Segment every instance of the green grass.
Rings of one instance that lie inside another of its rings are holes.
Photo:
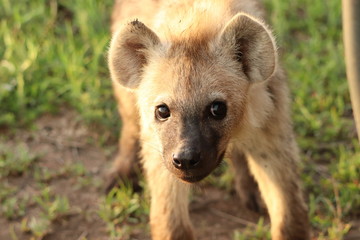
[[[36,160],[36,156],[34,156],[24,144],[19,144],[15,146],[16,151],[11,151],[9,145],[2,143],[0,138],[0,178],[4,177],[20,175],[27,171]]]
[[[109,14],[112,1],[104,1],[38,0],[27,0],[16,2],[9,0],[0,0],[0,7],[0,60],[0,125],[14,126],[16,127],[29,124],[41,114],[47,112],[56,112],[60,106],[68,105],[77,109],[83,115],[85,120],[99,122],[108,126],[116,124],[114,119],[116,115],[106,62],[107,47],[109,40]]]
[[[235,230],[233,239],[236,240],[271,240],[270,232],[268,227],[264,224],[264,219],[262,218],[260,218],[257,224],[257,225],[248,227],[244,230],[240,231]]]
[[[265,0],[266,6],[269,13],[269,22],[273,28],[280,47],[281,59],[288,74],[292,91],[293,115],[295,129],[300,147],[302,151],[303,171],[302,177],[309,202],[311,222],[319,239],[340,240],[351,228],[351,220],[360,216],[360,148],[355,136],[344,64],[341,25],[341,0],[322,0],[318,1],[302,0],[295,1]],[[107,47],[110,39],[109,26],[109,18],[113,1],[27,0],[18,1],[0,0],[0,126],[12,129],[16,135],[17,128],[31,125],[33,121],[44,113],[54,113],[64,106],[76,109],[86,122],[99,124],[110,135],[114,136],[113,130],[119,126],[106,63]],[[109,227],[109,235],[114,237],[122,235],[142,225],[144,216],[148,211],[148,204],[126,187],[107,196],[102,205],[99,213]],[[32,154],[22,149],[16,153],[4,151],[5,147],[0,145],[0,178],[5,179],[11,176],[21,175],[36,159]],[[14,203],[12,187],[0,182],[0,200],[3,205],[1,210],[11,218],[23,217],[23,207],[13,208]],[[24,224],[24,229],[32,229],[34,235],[40,238],[49,230],[52,217],[48,211],[46,220],[27,220]],[[254,231],[236,231],[233,239],[266,239],[268,228],[260,221]],[[35,169],[37,180],[45,183],[59,174]],[[212,179],[208,181],[229,191],[231,178],[225,175],[220,177],[220,181]],[[72,169],[64,169],[64,173],[84,174],[82,168],[79,166]],[[127,220],[126,230],[120,227],[119,219]]]
[[[29,219],[27,218],[23,218],[21,224],[21,229],[23,232],[31,234],[33,237],[33,239],[41,239],[47,234],[51,232],[51,224],[56,220],[68,214],[69,214],[70,208],[69,202],[67,198],[63,197],[53,194],[50,187],[44,186],[42,190],[39,195],[35,196],[34,200],[37,205],[41,208],[41,213],[37,216],[33,216]]]
[[[115,188],[110,191],[103,201],[98,212],[99,216],[107,223],[107,227],[111,238],[118,239],[127,238],[130,234],[133,228],[146,228],[146,223],[148,222],[149,206],[149,198],[141,196],[138,194],[133,192],[130,186],[126,185],[121,185],[120,189]]]

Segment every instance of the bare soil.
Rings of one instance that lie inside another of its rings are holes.
[[[102,182],[104,171],[108,162],[104,150],[90,142],[96,142],[95,135],[90,132],[85,125],[81,125],[75,113],[71,111],[65,111],[56,116],[45,115],[35,123],[36,131],[17,131],[9,142],[9,146],[15,146],[19,143],[25,143],[32,153],[36,154],[39,158],[33,167],[46,168],[49,172],[57,173],[60,169],[75,163],[82,163],[85,167],[87,172],[92,179],[92,183],[81,187],[78,183],[78,176],[74,176],[65,172],[64,174],[57,174],[45,184],[51,187],[53,193],[60,196],[65,196],[69,199],[71,209],[69,214],[55,221],[52,225],[49,233],[43,238],[47,240],[54,239],[80,239],[85,236],[88,239],[108,239],[105,224],[97,213],[99,203],[103,193],[100,188],[93,183]],[[7,180],[11,185],[15,185],[20,188],[16,195],[27,195],[32,197],[39,193],[38,182],[33,175],[34,171],[30,169],[25,174],[8,178]],[[19,239],[31,239],[31,235],[23,233],[20,229],[20,219],[9,221],[0,215],[0,239],[10,239],[10,231],[14,231]],[[26,209],[26,216],[29,220],[32,216],[38,216],[40,210],[34,205]]]
[[[100,147],[97,143],[101,137],[99,133],[95,133],[87,126],[79,121],[77,114],[66,109],[56,116],[46,115],[35,122],[36,129],[31,131],[19,130],[14,133],[6,133],[8,147],[15,147],[17,143],[25,143],[33,153],[39,156],[33,167],[45,168],[55,172],[62,168],[79,162],[85,166],[87,175],[91,180],[89,184],[79,184],[79,176],[65,173],[51,177],[46,183],[52,190],[54,194],[68,197],[70,204],[70,209],[69,213],[56,219],[43,239],[48,240],[63,240],[92,239],[101,240],[110,239],[105,222],[98,216],[99,205],[104,197],[104,180],[116,151],[116,141],[105,147]],[[225,191],[209,186],[198,189],[190,206],[192,221],[197,230],[197,236],[199,240],[230,240],[235,229],[241,229],[258,221],[259,215],[239,207],[237,197],[232,195]],[[21,230],[21,222],[24,217],[29,219],[33,216],[38,216],[40,210],[36,204],[30,204],[26,210],[26,215],[13,220],[9,220],[0,215],[0,240],[13,239],[14,232],[19,240],[31,239],[32,235]],[[28,171],[20,176],[14,176],[4,179],[8,184],[18,186],[18,191],[14,194],[18,197],[26,195],[33,198],[40,190],[32,168]],[[135,229],[134,234],[123,239],[137,239],[141,240],[150,239],[148,229]],[[359,231],[353,231],[346,240],[360,239]],[[356,228],[360,229],[359,222]]]

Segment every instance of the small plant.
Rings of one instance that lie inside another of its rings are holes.
[[[138,194],[133,192],[132,188],[128,185],[122,185],[121,189],[115,188],[110,191],[103,201],[101,205],[98,213],[101,218],[107,223],[109,231],[112,237],[117,237],[124,236],[129,231],[124,231],[130,228],[129,226],[143,223],[146,221],[149,211],[149,207],[147,202]]]
[[[32,240],[41,240],[47,234],[51,232],[51,222],[48,218],[40,217],[33,217],[29,220],[26,218],[23,219],[21,223],[21,229],[23,232],[30,233],[33,235],[31,239]]]
[[[345,224],[341,222],[333,221],[331,226],[327,228],[326,232],[324,232],[320,233],[317,239],[318,240],[335,240],[344,239],[344,238],[349,231],[351,227],[351,225],[349,224]]]
[[[23,144],[18,144],[14,146],[7,145],[0,142],[0,179],[9,176],[17,176],[22,174],[28,170],[34,161],[36,161],[36,156],[30,152],[27,146]]]
[[[28,201],[28,199],[22,199],[15,197],[11,197],[6,199],[1,203],[1,213],[9,220],[13,220],[18,218],[24,216],[26,212],[26,208]]]
[[[30,233],[33,235],[33,239],[40,240],[46,235],[52,231],[52,222],[60,218],[68,213],[70,209],[69,201],[66,197],[54,196],[51,191],[50,187],[44,187],[38,196],[34,198],[35,201],[41,209],[41,213],[39,215],[30,217],[30,220],[26,217],[22,219],[21,226],[21,230],[24,232]]]
[[[0,203],[1,203],[6,200],[6,199],[17,191],[17,188],[9,185],[8,183],[4,181],[0,181]]]
[[[41,192],[40,196],[35,197],[35,200],[42,209],[43,211],[43,216],[51,221],[55,220],[60,217],[66,214],[67,214],[70,209],[69,201],[66,197],[56,196],[52,196],[51,191],[49,187],[45,187]]]
[[[77,162],[77,163],[70,164],[70,165],[66,167],[67,173],[68,171],[71,175],[76,176],[82,176],[86,175],[86,171],[87,173],[85,166],[81,163]]]
[[[269,228],[268,226],[264,224],[264,219],[262,218],[260,218],[257,224],[252,225],[248,226],[245,230],[239,231],[235,231],[234,233],[233,240],[271,240]]]
[[[47,183],[57,178],[68,177],[72,176],[81,177],[86,175],[86,171],[85,166],[81,163],[74,163],[72,164],[67,164],[64,166],[60,168],[56,169],[48,169],[50,168],[36,166],[34,172],[34,178],[38,181],[43,183]]]

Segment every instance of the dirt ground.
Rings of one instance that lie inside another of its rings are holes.
[[[63,111],[56,116],[46,115],[39,119],[35,125],[37,130],[27,131],[18,131],[6,134],[12,136],[7,140],[10,147],[20,142],[24,142],[32,152],[40,156],[35,165],[55,171],[65,166],[78,163],[84,164],[88,175],[91,179],[91,184],[78,185],[78,177],[70,174],[59,174],[51,178],[47,183],[56,195],[65,196],[69,199],[70,207],[69,213],[55,221],[51,226],[49,233],[45,235],[44,240],[69,240],[92,239],[101,240],[109,239],[106,224],[98,215],[99,204],[104,196],[104,179],[116,151],[116,142],[110,144],[106,147],[100,147],[96,143],[100,137],[99,133],[94,133],[87,127],[79,121],[77,115],[72,111]],[[256,223],[260,216],[238,206],[236,197],[213,187],[205,187],[197,190],[190,207],[192,221],[197,230],[198,240],[230,240],[235,229],[242,229],[248,224]],[[20,176],[13,176],[5,180],[10,184],[18,186],[20,190],[14,193],[18,196],[24,195],[35,196],[39,190],[37,181],[31,173],[26,173]],[[21,219],[7,220],[4,216],[0,216],[0,240],[14,239],[14,232],[19,240],[31,239],[31,235],[23,232],[21,228]],[[141,240],[150,239],[148,230],[137,229],[134,234],[124,239],[137,239]],[[36,216],[39,212],[38,207],[31,205],[26,208],[26,217]],[[351,240],[360,239],[360,235],[354,230],[346,239]]]

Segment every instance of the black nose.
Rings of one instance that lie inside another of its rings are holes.
[[[192,152],[186,151],[188,152],[174,153],[173,156],[173,160],[172,162],[176,169],[187,170],[196,168],[199,164],[200,160],[200,152]]]

